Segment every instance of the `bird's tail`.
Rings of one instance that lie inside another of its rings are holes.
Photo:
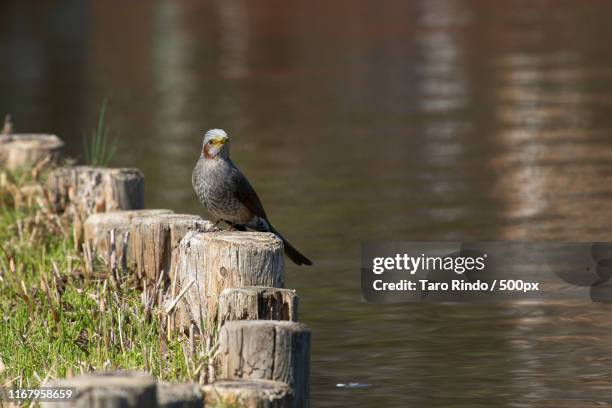
[[[312,265],[312,261],[302,254],[285,239],[272,225],[268,223],[270,231],[276,235],[283,241],[285,253],[295,264],[300,265]]]

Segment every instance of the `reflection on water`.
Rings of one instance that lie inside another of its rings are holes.
[[[612,146],[605,135],[591,123],[589,116],[592,107],[602,102],[598,96],[583,93],[591,78],[579,67],[589,65],[575,55],[567,52],[548,55],[513,55],[505,57],[499,64],[502,84],[499,88],[498,114],[505,128],[499,134],[504,153],[495,158],[493,167],[506,176],[499,181],[498,190],[507,206],[506,217],[511,223],[502,235],[509,239],[591,240],[594,235],[605,239],[608,226],[601,221],[610,214],[609,200],[612,195],[612,187],[609,182],[610,161]]]
[[[602,1],[513,1],[501,3],[476,0],[367,1],[307,2],[189,1],[130,2],[58,1],[47,4],[6,0],[0,19],[0,113],[10,111],[21,130],[56,132],[68,141],[70,153],[79,154],[82,135],[93,126],[101,100],[109,96],[109,124],[121,138],[117,164],[138,166],[146,175],[148,205],[195,213],[203,211],[191,191],[190,177],[204,128],[225,127],[234,138],[233,156],[255,185],[273,221],[298,247],[315,260],[316,266],[307,270],[288,265],[287,283],[302,295],[301,319],[313,328],[312,382],[313,406],[337,407],[346,406],[586,406],[611,400],[612,326],[609,306],[560,304],[478,306],[418,305],[365,305],[359,300],[359,243],[366,240],[611,240],[612,221],[612,116],[612,49],[611,3]],[[336,383],[371,383],[369,388],[337,388]]]

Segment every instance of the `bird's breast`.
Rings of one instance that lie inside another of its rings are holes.
[[[221,219],[235,223],[246,224],[252,219],[252,213],[237,198],[235,194],[235,186],[232,185],[231,171],[231,167],[227,165],[221,160],[205,160],[200,169],[194,169],[193,178],[193,182],[194,188],[199,199],[206,207],[209,212],[214,216]]]

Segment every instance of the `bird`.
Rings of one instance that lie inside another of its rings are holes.
[[[209,213],[218,219],[217,223],[223,221],[229,225],[231,229],[244,231],[248,228],[256,231],[273,233],[281,239],[284,245],[285,254],[297,265],[312,265],[312,261],[302,254],[285,239],[272,225],[256,192],[247,179],[230,158],[230,139],[227,133],[221,129],[210,129],[204,135],[200,156],[192,173],[192,182],[197,198],[207,209]]]

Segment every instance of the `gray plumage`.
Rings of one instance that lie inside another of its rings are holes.
[[[269,221],[262,204],[253,188],[246,178],[230,159],[229,154],[229,138],[223,129],[212,129],[205,134],[201,154],[192,174],[192,183],[198,199],[204,204],[211,215],[226,222],[231,226],[240,230],[248,228],[258,231],[275,233],[283,241],[286,254],[298,265],[309,265],[313,263],[298,251],[273,227]]]

